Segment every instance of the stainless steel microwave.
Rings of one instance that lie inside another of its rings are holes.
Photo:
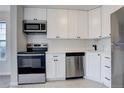
[[[47,30],[46,25],[47,24],[46,20],[24,20],[23,22],[23,26],[24,32],[29,33],[46,33],[47,32],[46,28]]]

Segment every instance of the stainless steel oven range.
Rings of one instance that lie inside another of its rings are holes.
[[[30,48],[28,43],[27,47],[28,53],[27,51],[25,52],[18,52],[18,83],[21,84],[36,83],[44,83],[46,80],[45,81],[46,77],[45,79],[46,74],[44,73],[46,73],[45,58],[45,51],[47,51],[47,46],[45,43],[43,47],[43,44],[30,44]]]

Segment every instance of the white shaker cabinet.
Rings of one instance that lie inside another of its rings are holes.
[[[83,39],[88,38],[88,13],[85,11],[70,10],[68,10],[68,38]]]
[[[89,35],[88,30],[88,12],[86,11],[78,11],[78,27],[77,34],[77,38],[86,39],[88,38],[88,33]]]
[[[89,38],[93,39],[97,38],[101,38],[101,8],[95,8],[97,9],[90,10],[89,13]]]
[[[56,63],[56,78],[59,80],[65,80],[65,71],[66,73],[65,68],[65,54],[58,54],[59,58],[57,58]]]
[[[46,9],[38,8],[24,8],[24,20],[35,20],[33,19],[38,20],[46,20]]]
[[[68,38],[77,38],[78,22],[78,11],[74,10],[69,10],[68,13]]]
[[[111,57],[110,56],[105,54],[101,54],[101,79],[102,83],[108,87],[111,87]]]
[[[48,81],[55,80],[65,80],[65,54],[61,53],[63,54],[49,53],[47,53],[46,56],[46,77]]]
[[[68,26],[67,23],[67,10],[59,9],[47,9],[47,38],[67,38],[67,29],[68,31],[67,26]]]
[[[85,56],[85,78],[96,81],[100,82],[100,75],[101,71],[100,68],[101,70],[100,63],[101,65],[100,58],[100,54],[98,53],[91,52],[87,52]]]
[[[55,68],[56,64],[55,63],[52,55],[48,54],[46,54],[46,76],[47,80],[51,79],[55,79],[55,73],[56,75],[55,71]]]
[[[121,5],[103,5],[102,8],[102,38],[106,37],[110,37],[111,35],[111,14],[122,7]]]
[[[111,33],[111,28],[110,30],[111,26],[110,19],[111,15],[111,11],[109,9],[108,10],[106,6],[102,6],[102,37],[110,37]]]

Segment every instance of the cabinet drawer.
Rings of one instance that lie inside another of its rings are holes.
[[[111,62],[107,60],[104,60],[104,66],[107,66],[111,68]]]
[[[104,68],[104,77],[106,77],[110,79],[111,79],[111,68],[108,68],[106,65]]]
[[[52,62],[54,59],[52,55],[51,54],[47,54],[46,57],[46,62]]]
[[[111,57],[109,56],[104,56],[104,60],[111,62]]]
[[[104,77],[105,81],[107,82],[111,82],[111,78],[107,77]]]
[[[104,77],[104,83],[107,87],[111,87],[111,79],[107,78],[109,77]]]
[[[64,61],[65,59],[65,54],[47,54],[47,58],[46,56],[47,60],[48,60],[52,62],[57,61]]]

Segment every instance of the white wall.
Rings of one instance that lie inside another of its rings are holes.
[[[44,34],[38,34],[40,35],[36,34],[34,35],[31,34],[27,36],[27,42],[30,43],[48,43],[48,51],[80,51],[87,50],[91,50],[95,49],[91,46],[94,44],[98,45],[98,49],[101,50],[103,50],[99,44],[101,43],[97,41],[100,41],[96,39],[97,40],[93,40],[87,39],[89,40],[85,40],[81,39],[83,40],[68,39],[57,39],[59,40],[55,39],[47,39],[47,36]]]
[[[11,48],[10,50],[10,34],[9,21],[10,17],[9,19],[9,8],[8,10],[9,6],[0,6],[0,20],[2,21],[6,21],[7,25],[7,37],[6,35],[7,39],[6,38],[7,42],[7,46],[6,44],[7,48],[6,46],[7,50],[6,52],[7,54],[7,58],[6,62],[0,62],[0,75],[6,75],[10,74],[10,54],[11,56],[10,52]]]
[[[18,53],[20,51],[26,51],[26,45],[27,43],[26,34],[23,33],[23,23],[22,25],[23,19],[23,15],[24,11],[23,6],[18,6],[17,11],[17,49]]]
[[[47,36],[44,34],[38,34],[40,35],[36,34],[34,35],[31,34],[27,36],[27,42],[30,43],[48,43],[48,51],[77,51],[75,50],[80,51],[87,50],[91,50],[95,49],[91,46],[94,44],[98,45],[98,49],[101,50],[102,50],[100,45],[99,44],[100,44],[97,39],[95,40],[89,40],[91,39],[87,40],[85,40],[81,39],[83,40],[68,39],[57,39],[59,40],[55,39],[47,39]],[[99,47],[100,46],[100,49]]]
[[[11,83],[10,81],[11,86],[16,86],[18,84],[17,81],[17,6],[14,6],[14,5],[10,7],[10,25],[11,29],[10,27],[11,33],[11,40],[10,38],[11,42]]]

